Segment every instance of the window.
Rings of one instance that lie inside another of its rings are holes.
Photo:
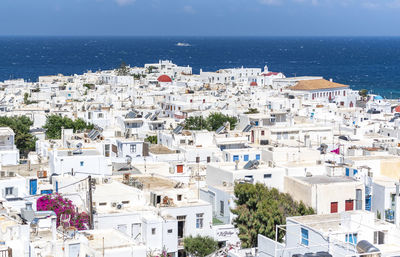
[[[177,196],[177,201],[181,201],[182,200],[182,196],[183,195],[179,194]]]
[[[374,244],[384,244],[385,242],[385,236],[384,232],[380,231],[375,231],[374,234]]]
[[[168,229],[167,231],[170,235],[173,231],[172,229]]]
[[[249,155],[244,155],[244,161],[249,161]]]
[[[220,201],[220,216],[224,216],[224,201]]]
[[[233,157],[233,161],[238,161],[239,160],[239,156],[238,155],[234,155]]]
[[[131,202],[129,201],[123,201],[120,203],[125,204],[129,204]]]
[[[301,228],[301,244],[308,246],[309,244],[309,234],[307,229]]]
[[[338,211],[338,202],[331,202],[331,208],[330,213],[337,213]]]
[[[211,157],[209,156],[207,156],[207,163],[210,163],[211,161]]]
[[[345,238],[345,242],[350,242],[348,243],[352,244],[356,245],[357,243],[357,233],[352,233],[354,234],[346,234]]]
[[[5,190],[5,194],[6,196],[11,195],[13,195],[13,187],[6,187]]]
[[[261,136],[264,136],[265,135],[265,131],[263,129],[261,132]]]
[[[260,160],[260,154],[257,154],[256,156],[256,160]]]
[[[103,202],[99,203],[99,206],[106,206],[108,204],[106,202]]]
[[[196,163],[200,163],[200,157],[196,157]]]
[[[203,227],[203,219],[204,213],[198,213],[200,214],[196,214],[196,228],[198,229],[202,229]]]
[[[155,235],[156,233],[156,228],[152,228],[151,232],[152,230],[152,235]]]
[[[84,165],[84,161],[81,161],[80,164],[81,167],[85,166]]]
[[[264,179],[271,178],[272,176],[272,174],[264,174]]]
[[[354,208],[353,200],[346,200],[345,203],[345,211],[352,211]]]
[[[362,208],[362,200],[363,196],[362,191],[361,189],[356,189],[356,210],[361,210]]]
[[[98,118],[103,118],[103,113],[99,113],[98,116]]]
[[[136,151],[136,144],[132,144],[134,145],[130,145],[130,151],[131,153],[135,153]]]
[[[183,165],[177,165],[177,173],[183,173]]]
[[[105,146],[105,157],[110,157],[110,146],[111,145],[107,144]]]

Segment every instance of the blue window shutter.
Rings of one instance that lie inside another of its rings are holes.
[[[244,161],[248,161],[249,159],[249,155],[244,155]]]
[[[256,160],[260,160],[260,154],[257,154],[256,156]]]
[[[303,228],[301,228],[301,242],[302,244],[307,246],[309,245],[308,230]]]
[[[238,161],[239,160],[239,156],[238,155],[234,155],[233,157],[233,161]]]
[[[358,170],[354,169],[353,171],[353,175],[356,175],[358,172]]]
[[[346,168],[346,176],[349,176],[350,172],[349,168]]]

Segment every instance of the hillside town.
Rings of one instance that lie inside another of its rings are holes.
[[[270,71],[272,67],[254,68],[243,67],[193,73],[190,66],[179,66],[167,59],[133,68],[125,64],[113,70],[89,71],[81,75],[55,75],[39,77],[37,82],[29,82],[19,79],[0,81],[0,187],[2,193],[0,203],[0,257],[60,256],[181,257],[185,256],[282,257],[400,256],[400,102],[363,91],[354,90],[339,81],[317,76],[286,77],[283,72]],[[193,245],[196,240],[210,240],[209,252],[202,253]]]

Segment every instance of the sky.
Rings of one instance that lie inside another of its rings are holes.
[[[68,36],[400,36],[400,0],[0,0],[0,35],[7,36],[11,35]]]

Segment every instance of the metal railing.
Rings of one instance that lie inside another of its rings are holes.
[[[12,249],[10,248],[6,248],[8,249],[1,249],[0,252],[0,257],[12,257]]]

